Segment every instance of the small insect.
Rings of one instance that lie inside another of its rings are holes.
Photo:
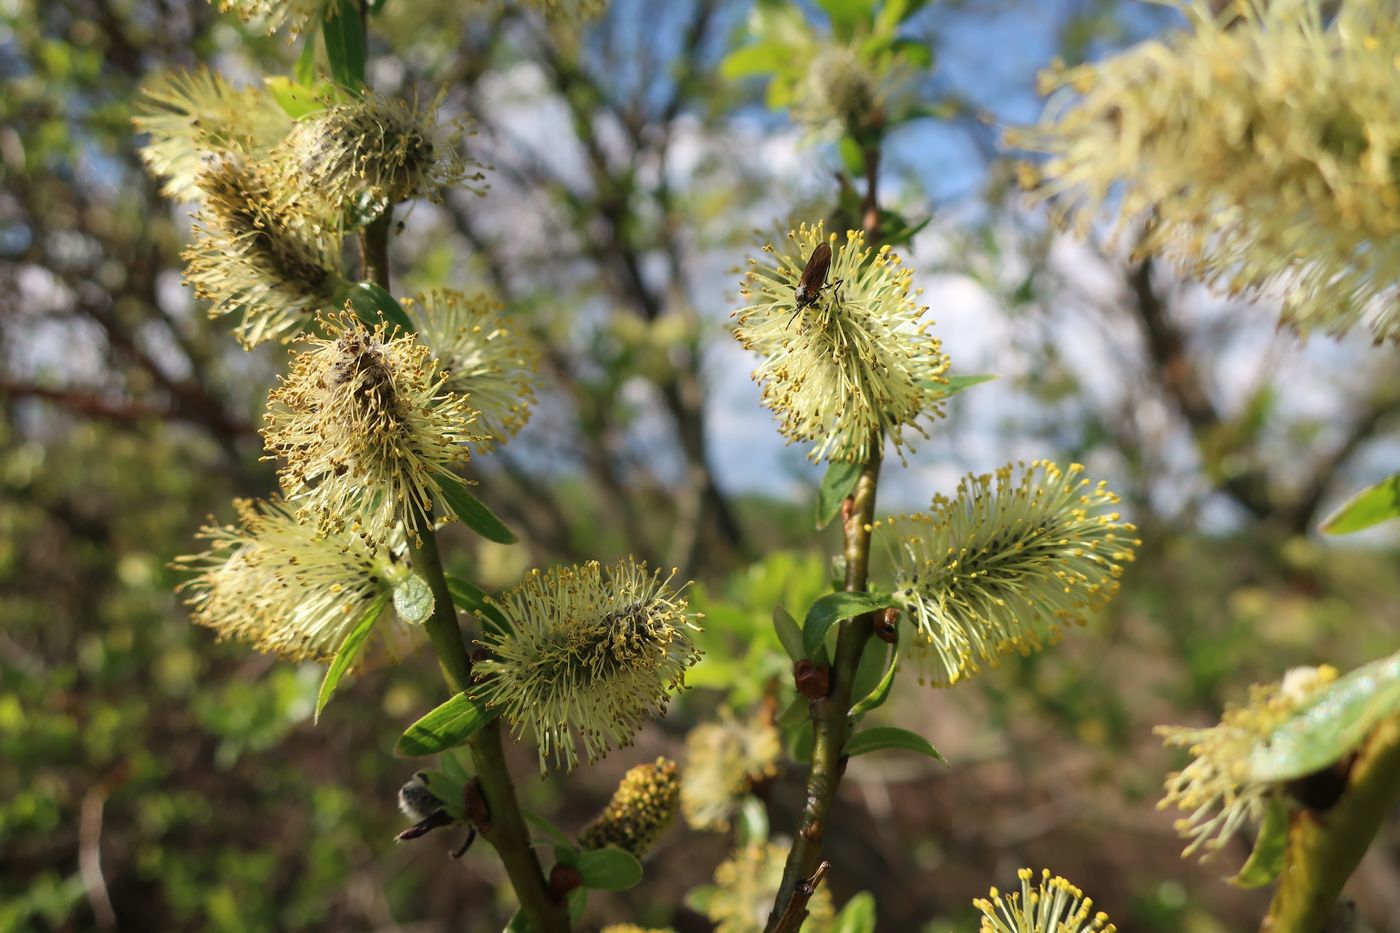
[[[833,253],[828,242],[822,242],[815,247],[807,261],[795,290],[795,310],[787,325],[806,308],[816,303],[822,292],[829,288],[839,287],[843,280],[837,280],[828,285],[827,278]]]

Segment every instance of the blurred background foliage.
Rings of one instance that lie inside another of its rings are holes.
[[[1180,862],[1170,816],[1152,808],[1170,761],[1149,732],[1154,723],[1214,721],[1222,704],[1293,665],[1330,661],[1345,669],[1393,648],[1400,594],[1395,540],[1382,533],[1323,543],[1312,530],[1327,509],[1395,459],[1400,382],[1390,350],[1274,334],[1271,314],[1215,300],[1110,243],[1067,244],[1010,192],[996,124],[1034,119],[1033,73],[1052,57],[1091,58],[1174,25],[1169,10],[1114,0],[950,0],[920,9],[883,47],[909,73],[900,123],[887,129],[886,184],[958,372],[997,372],[999,382],[969,392],[883,497],[914,508],[963,472],[1034,454],[1086,461],[1120,491],[1146,542],[1118,603],[1087,632],[953,691],[932,692],[906,680],[880,715],[932,738],[952,764],[888,755],[853,760],[829,838],[837,904],[863,889],[877,895],[881,929],[970,929],[969,900],[1024,865],[1047,865],[1083,885],[1125,930],[1244,931],[1257,922],[1264,896],[1221,883],[1236,865]],[[429,657],[363,674],[311,728],[318,674],[219,644],[187,623],[169,566],[206,514],[229,517],[229,498],[273,489],[254,427],[283,351],[241,352],[179,285],[187,212],[160,199],[138,165],[128,117],[135,88],[150,73],[207,62],[241,80],[289,72],[297,47],[243,29],[201,0],[0,0],[0,758],[0,929],[498,929],[509,913],[497,865],[477,852],[453,864],[438,839],[396,847],[393,793],[414,767],[389,754],[402,726],[441,698]],[[447,87],[447,109],[475,115],[474,156],[494,165],[491,195],[414,208],[394,246],[402,293],[441,284],[491,289],[546,346],[544,397],[524,435],[499,455],[475,463],[485,498],[522,532],[523,545],[501,549],[449,531],[450,548],[484,585],[507,586],[532,564],[631,553],[681,568],[709,622],[694,688],[631,748],[572,776],[522,780],[525,803],[573,831],[594,814],[628,765],[680,751],[685,730],[724,702],[740,710],[786,702],[791,680],[769,618],[777,602],[798,613],[827,586],[833,530],[812,535],[809,500],[818,472],[779,446],[724,327],[753,228],[854,210],[849,177],[863,169],[860,141],[767,111],[804,78],[801,42],[782,44],[780,77],[765,88],[752,44],[773,41],[773,4],[620,0],[580,34],[491,3],[390,0],[371,25],[371,80],[388,95]],[[671,832],[634,891],[594,898],[589,923],[628,919],[700,931],[704,920],[678,905],[726,853],[725,838]],[[1384,831],[1349,888],[1376,930],[1400,930],[1400,830]],[[768,790],[775,833],[792,827],[801,771],[790,767]],[[823,0],[781,14],[840,32],[841,1]],[[533,771],[532,751],[512,748],[521,775]]]

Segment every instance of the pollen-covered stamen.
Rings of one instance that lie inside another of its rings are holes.
[[[436,105],[421,111],[401,101],[370,95],[311,114],[297,122],[271,156],[272,171],[286,183],[279,188],[280,204],[290,212],[330,222],[364,196],[373,208],[421,197],[440,201],[446,188],[461,187],[481,193],[484,175],[476,164],[464,159],[459,150],[465,131],[462,120],[441,128],[437,121]]]
[[[1337,669],[1327,666],[1292,669],[1280,684],[1251,686],[1248,702],[1242,706],[1227,706],[1219,724],[1205,728],[1159,726],[1155,730],[1167,746],[1187,748],[1194,759],[1184,768],[1167,776],[1158,809],[1173,807],[1189,813],[1174,823],[1178,834],[1189,841],[1183,856],[1204,848],[1203,861],[1225,846],[1237,831],[1262,819],[1269,799],[1283,791],[1280,785],[1246,779],[1249,757],[1259,743],[1338,677]]]
[[[1092,899],[1065,878],[1051,875],[1048,869],[1042,870],[1039,882],[1032,886],[1035,875],[1029,867],[1018,871],[1021,892],[1005,894],[995,887],[990,888],[989,897],[974,899],[973,904],[982,914],[979,933],[1115,933],[1117,928],[1102,911],[1094,912]]]
[[[441,483],[454,466],[469,459],[467,444],[476,438],[471,428],[475,413],[466,400],[446,390],[436,359],[412,335],[390,334],[382,323],[371,331],[349,313],[319,318],[327,337],[310,340],[308,348],[294,356],[290,371],[269,397],[264,434],[269,450],[285,460],[279,475],[291,498],[302,505],[302,514],[329,534],[351,527],[372,540],[379,540],[431,510]]]
[[[722,707],[717,722],[708,722],[694,728],[687,737],[685,766],[682,772],[681,805],[687,823],[694,829],[720,831],[726,830],[742,799],[759,783],[777,775],[777,763],[781,754],[781,738],[770,716],[758,715],[739,721],[727,707]]]
[[[939,414],[940,385],[948,365],[939,341],[928,333],[931,322],[922,320],[926,308],[915,304],[911,273],[888,247],[873,251],[865,247],[863,233],[849,230],[841,246],[818,225],[791,232],[783,251],[765,245],[765,261],[751,260],[741,293],[754,303],[735,312],[735,336],[743,345],[765,357],[753,375],[762,385],[763,402],[782,418],[779,431],[790,440],[815,442],[811,459],[867,461],[877,437],[889,437],[901,452],[911,446],[906,432],[926,433],[922,422]],[[831,248],[830,265],[821,292],[803,282],[808,262],[822,243]]]
[[[241,317],[235,331],[246,347],[271,339],[287,338],[304,327],[341,285],[339,234],[288,216],[274,205],[267,179],[260,168],[232,156],[215,163],[199,176],[198,184],[205,197],[194,224],[194,238],[183,254],[187,264],[185,277],[200,298],[212,300],[211,317],[235,313]]]
[[[641,859],[674,820],[679,807],[680,781],[676,762],[660,757],[653,763],[634,766],[625,774],[603,812],[583,829],[579,837],[579,845],[585,849],[598,849],[612,844]]]
[[[482,437],[474,446],[478,452],[488,452],[513,437],[529,420],[539,376],[539,351],[505,313],[502,305],[483,293],[468,295],[451,289],[437,289],[401,302],[412,319],[422,341],[433,351],[447,373],[447,388],[467,397],[480,414],[477,424]]]
[[[1080,624],[1104,606],[1119,589],[1118,579],[1138,543],[1133,525],[1124,523],[1114,509],[1118,500],[1103,483],[1091,484],[1077,464],[1064,471],[1044,460],[1022,468],[1018,481],[1010,465],[993,475],[970,476],[960,484],[956,498],[936,497],[932,513],[890,518],[886,524],[897,536],[895,598],[903,605],[917,633],[909,648],[924,675],[940,686],[955,683],[1014,652],[1027,654],[1057,640],[1066,624]]]
[[[354,537],[325,538],[315,528],[299,523],[287,503],[277,499],[267,502],[237,500],[238,525],[204,527],[199,536],[211,544],[205,553],[178,558],[176,564],[197,574],[181,586],[196,623],[214,629],[220,637],[248,642],[256,649],[297,661],[330,659],[369,606],[392,593],[393,581],[407,571],[395,556],[400,538],[377,547]],[[383,623],[376,629],[393,654],[404,652],[412,642],[411,633],[399,623]]]
[[[663,712],[671,693],[683,686],[684,671],[699,658],[685,633],[697,617],[665,577],[627,559],[605,569],[597,563],[532,572],[520,585],[494,600],[510,621],[510,631],[486,634],[481,643],[492,655],[474,667],[479,680],[478,697],[499,708],[517,736],[529,733],[539,745],[542,771],[552,762],[574,767],[580,741],[589,760],[601,757],[609,748],[626,745],[645,719]]]

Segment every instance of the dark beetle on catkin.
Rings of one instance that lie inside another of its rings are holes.
[[[795,311],[788,323],[806,308],[816,303],[821,294],[828,286],[826,281],[831,264],[832,252],[829,243],[823,241],[815,247],[806,263],[794,293],[795,303]],[[839,280],[830,284],[832,288],[841,284]]]

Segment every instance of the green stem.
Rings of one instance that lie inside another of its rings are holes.
[[[1285,863],[1268,913],[1259,929],[1268,933],[1318,933],[1324,929],[1338,895],[1400,797],[1400,715],[1378,725],[1363,746],[1348,773],[1346,789],[1337,804],[1323,813],[1303,809],[1295,815],[1290,826]]]
[[[553,902],[540,864],[531,845],[531,837],[520,810],[511,776],[504,758],[500,725],[498,718],[472,736],[469,745],[477,777],[490,814],[490,824],[476,828],[498,851],[525,917],[534,933],[568,933],[571,927],[566,907]],[[431,514],[418,511],[413,517],[409,537],[409,556],[415,572],[427,582],[434,598],[433,612],[424,624],[446,682],[453,694],[467,691],[471,685],[471,662],[458,624],[456,610],[445,577]],[[364,228],[360,240],[364,276],[387,290],[390,285],[387,242],[392,219],[390,209]]]
[[[845,767],[841,751],[848,737],[853,684],[860,657],[873,632],[877,613],[870,613],[840,624],[828,695],[809,704],[814,733],[812,756],[803,806],[777,898],[767,924],[768,933],[778,933],[799,928],[806,915],[805,904],[795,910],[788,908],[802,882],[815,876],[821,863],[822,845],[827,821]],[[882,451],[883,435],[872,438],[872,453],[844,507],[844,523],[846,571],[843,589],[848,592],[863,592],[867,585],[871,536]]]
[[[498,851],[524,915],[534,933],[566,933],[571,928],[566,908],[552,900],[517,800],[513,782],[504,758],[499,718],[473,735],[468,744],[491,821],[477,829]],[[471,685],[471,663],[456,618],[456,612],[444,573],[430,516],[419,515],[414,523],[417,541],[410,535],[409,553],[415,572],[426,580],[434,596],[434,610],[425,625],[447,684],[454,693],[465,692]]]

